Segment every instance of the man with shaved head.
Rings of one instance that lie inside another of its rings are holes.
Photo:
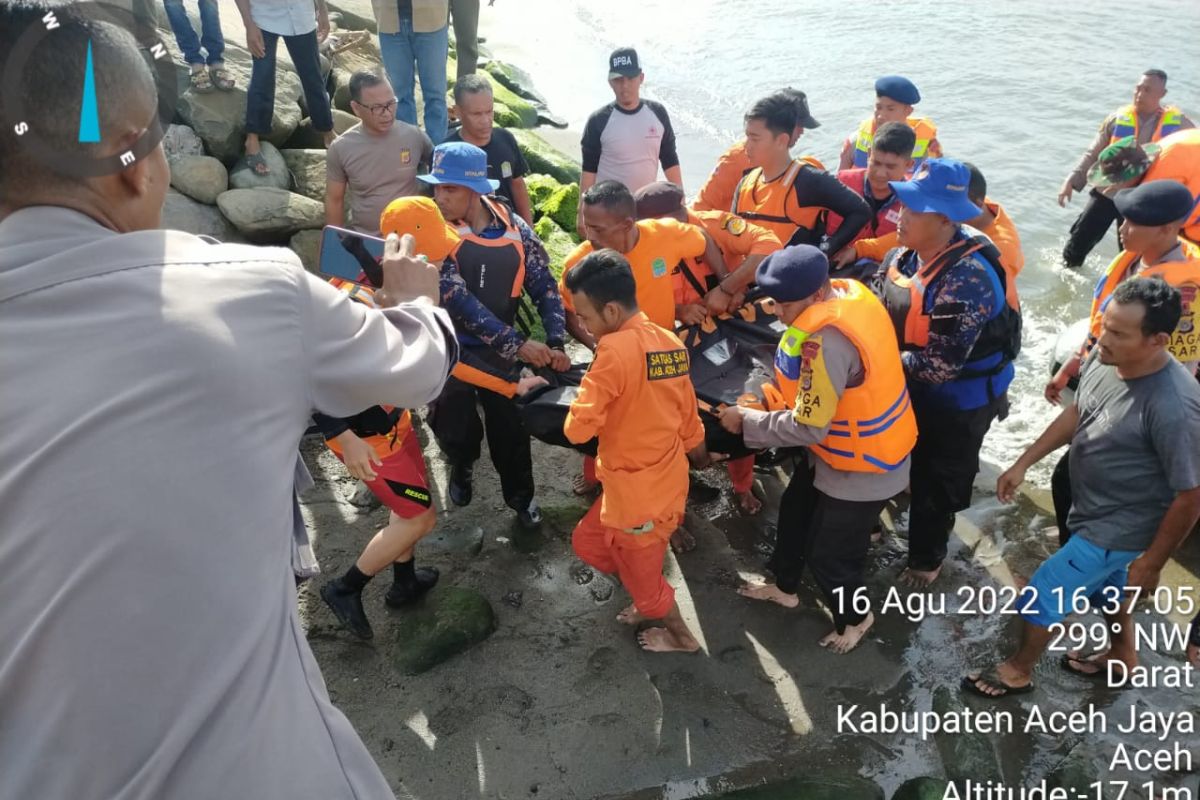
[[[456,355],[452,328],[438,301],[438,271],[410,255],[413,240],[388,239],[379,309],[366,309],[308,273],[288,250],[219,244],[183,232],[157,230],[170,175],[161,147],[142,133],[157,124],[155,80],[130,32],[83,16],[71,5],[56,5],[57,28],[44,29],[45,7],[0,3],[0,67],[7,83],[0,97],[0,423],[0,660],[0,795],[33,798],[214,798],[374,800],[395,796],[346,718],[332,706],[298,618],[292,571],[293,491],[307,475],[295,454],[313,410],[344,417],[376,403],[417,407],[437,396]],[[94,64],[97,126],[79,106],[88,59]]]

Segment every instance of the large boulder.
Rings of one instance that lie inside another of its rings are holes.
[[[280,152],[284,161],[293,178],[294,184],[293,191],[315,200],[323,201],[326,193],[326,163],[327,151],[323,149],[286,149]]]
[[[482,69],[493,79],[515,94],[537,105],[546,106],[546,98],[534,89],[532,77],[519,67],[493,59],[482,65]]]
[[[324,221],[324,208],[323,204],[302,195],[275,188],[232,189],[222,194],[218,199],[218,206],[227,219],[244,235],[256,241],[280,241],[301,230],[322,228]]]
[[[204,148],[203,143],[199,136],[189,126],[178,124],[170,124],[164,135],[162,142],[165,154],[169,162],[184,156],[204,156]]]
[[[579,164],[575,162],[549,144],[532,130],[515,129],[511,131],[516,138],[521,151],[529,165],[531,172],[546,174],[565,184],[579,182],[581,171]]]
[[[521,119],[519,115],[501,102],[495,100],[493,110],[493,117],[494,123],[498,126],[509,129],[521,127]]]
[[[179,230],[198,235],[210,236],[224,242],[239,242],[245,240],[215,207],[198,202],[173,189],[169,189],[164,202],[160,227],[169,230]]]
[[[920,777],[905,781],[892,796],[892,800],[942,800],[946,795],[949,785],[944,779],[929,777]]]
[[[575,182],[557,187],[538,207],[538,211],[543,215],[551,218],[564,230],[570,232],[575,231],[580,198],[579,186]]]
[[[484,640],[496,629],[495,614],[488,600],[481,594],[473,590],[448,586],[436,588],[427,595],[421,603],[403,614],[394,629],[392,659],[397,669],[407,675],[421,674]]]
[[[306,270],[314,273],[318,272],[319,259],[322,236],[322,230],[302,230],[293,235],[289,240],[288,245],[299,257]]]
[[[370,4],[357,4],[346,2],[342,0],[333,0],[326,4],[331,11],[336,11],[340,16],[339,24],[343,29],[366,30],[376,34],[378,29],[377,23],[370,11]]]
[[[538,109],[534,104],[516,94],[507,88],[488,73],[483,73],[492,85],[494,99],[497,104],[503,106],[518,118],[520,124],[510,127],[533,128],[538,124]]]
[[[235,89],[231,91],[200,94],[188,91],[179,99],[178,114],[199,136],[210,154],[229,165],[244,153],[246,98],[245,90]],[[270,134],[263,138],[272,143],[279,143],[288,139],[300,122],[299,108],[294,99],[290,102],[281,102],[277,96]]]
[[[259,174],[249,166],[246,157],[240,158],[229,174],[229,183],[231,188],[243,189],[268,188],[291,189],[291,178],[288,165],[278,149],[267,141],[261,141],[260,152],[268,167],[267,174]]]
[[[194,200],[210,205],[214,205],[218,196],[229,188],[229,175],[223,163],[219,160],[210,156],[196,155],[183,155],[170,160],[171,186]]]
[[[313,128],[311,118],[305,118],[285,144],[285,149],[325,149],[323,134]],[[358,118],[353,115],[334,108],[332,113],[335,133],[339,135],[359,123]]]

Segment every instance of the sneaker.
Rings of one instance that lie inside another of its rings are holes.
[[[472,499],[473,488],[472,484],[473,476],[473,470],[471,466],[452,465],[449,480],[449,495],[452,503],[457,506],[462,507],[469,505]]]
[[[542,524],[543,518],[540,508],[536,501],[532,501],[525,510],[517,510],[517,519],[520,526],[527,530],[532,530],[538,528]]]
[[[353,591],[345,587],[340,578],[335,578],[321,587],[320,595],[340,622],[353,634],[361,639],[368,640],[373,639],[373,631],[362,604],[361,593]]]
[[[387,606],[394,608],[399,608],[409,604],[418,599],[437,584],[440,573],[436,568],[418,568],[414,572],[416,581],[415,586],[410,587],[394,582],[384,597],[384,601]]]

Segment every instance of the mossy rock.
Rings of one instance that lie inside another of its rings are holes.
[[[526,72],[520,68],[502,61],[492,60],[482,65],[482,69],[490,76],[517,95],[539,105],[546,105],[546,98],[533,88],[534,83],[532,77]]]
[[[944,771],[951,782],[961,785],[969,780],[980,783],[990,780],[1001,783],[1003,779],[992,742],[987,735],[979,733],[935,733],[935,741],[942,759]],[[932,710],[942,718],[952,715],[961,715],[965,708],[956,690],[943,686],[934,691]]]
[[[559,505],[542,507],[543,520],[546,525],[561,533],[570,534],[588,509],[584,506],[577,503],[570,503]]]
[[[544,216],[534,225],[534,230],[546,248],[550,263],[550,270],[556,280],[561,278],[564,260],[577,248],[577,240],[564,230],[549,216]]]
[[[485,71],[484,75],[492,85],[494,101],[497,105],[501,105],[505,107],[518,117],[520,123],[510,127],[529,128],[537,127],[538,121],[538,109],[534,104],[510,90]]]
[[[357,13],[347,5],[337,0],[333,0],[327,4],[330,11],[335,11],[340,14],[339,27],[344,30],[367,30],[374,34],[379,30],[374,16],[365,16]]]
[[[552,176],[538,173],[525,175],[525,181],[531,204],[535,211],[535,217],[537,207],[548,199],[562,184]]]
[[[883,790],[872,782],[856,776],[805,776],[781,782],[720,795],[721,800],[884,800]]]
[[[575,231],[580,199],[579,185],[575,183],[559,186],[548,198],[538,205],[538,210],[544,215],[552,219],[565,231]]]
[[[417,605],[400,613],[393,632],[394,648],[391,655],[396,669],[407,675],[421,674],[483,641],[496,630],[495,612],[485,597],[476,591],[457,587],[438,587],[432,591]]]
[[[521,119],[519,115],[513,111],[507,106],[497,101],[494,105],[493,115],[495,124],[501,127],[508,128],[517,128],[521,127]]]
[[[516,129],[512,131],[532,172],[548,175],[563,184],[579,182],[581,172],[580,165],[553,147],[534,132],[522,129]]]
[[[891,800],[943,800],[949,785],[944,779],[930,777],[919,777],[907,781],[901,785],[893,796]]]

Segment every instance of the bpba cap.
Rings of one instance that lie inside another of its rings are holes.
[[[1123,217],[1138,225],[1149,226],[1161,226],[1183,221],[1190,216],[1195,202],[1188,188],[1183,184],[1174,180],[1155,180],[1130,188],[1123,189],[1117,192],[1113,199],[1117,209]]]
[[[805,299],[816,293],[829,278],[829,264],[827,256],[815,246],[800,244],[786,247],[767,256],[756,269],[756,282],[762,291],[777,302],[793,302]]]
[[[917,88],[911,80],[899,75],[891,75],[878,78],[875,83],[875,89],[877,96],[887,97],[907,105],[915,105],[920,102],[921,97]]]
[[[619,77],[635,77],[642,73],[636,49],[629,47],[615,49],[611,54],[609,60],[609,80]]]

